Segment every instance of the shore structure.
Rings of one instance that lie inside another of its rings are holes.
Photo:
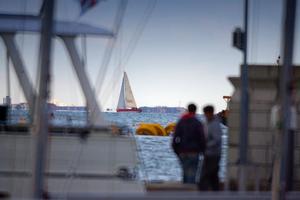
[[[278,98],[280,97],[278,81],[280,74],[280,66],[276,65],[249,65],[249,121],[248,148],[247,153],[248,161],[247,165],[246,190],[271,190],[273,175],[276,165],[276,156],[281,150],[280,142],[278,136],[281,128],[274,126],[274,117],[276,118],[274,110],[279,104]],[[234,87],[234,91],[229,106],[228,125],[229,129],[228,134],[229,141],[228,160],[228,187],[233,190],[236,189],[238,180],[239,148],[240,113],[240,77],[228,77]],[[300,190],[300,138],[300,130],[298,125],[293,132],[294,140],[294,146],[290,153],[292,163],[288,170],[290,175],[287,179],[293,190]],[[291,120],[293,124],[300,124],[300,66],[294,66],[294,104],[295,116]],[[280,126],[280,120],[275,123]]]

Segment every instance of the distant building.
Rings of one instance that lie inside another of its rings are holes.
[[[86,111],[86,107],[84,106],[59,106],[53,103],[48,103],[48,105],[49,109],[53,111],[57,110],[70,111]],[[24,110],[28,110],[29,108],[29,107],[28,103],[20,103],[18,104],[13,104],[11,105],[12,109]]]
[[[57,106],[54,108],[52,109],[59,110],[63,110],[67,111],[65,110],[74,111],[86,111],[86,106]]]
[[[29,109],[29,105],[26,103],[20,103],[18,104],[12,104],[11,108],[12,106],[12,109],[24,110],[28,110]]]
[[[150,113],[181,113],[185,111],[185,108],[179,107],[172,107],[162,106],[159,106],[155,107],[141,107],[139,108],[143,111],[141,112]]]

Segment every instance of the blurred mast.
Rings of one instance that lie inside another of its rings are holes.
[[[7,75],[7,91],[6,104],[10,105],[11,101],[10,103],[10,95],[11,97],[10,88],[10,73],[9,64],[10,66],[9,57],[9,53],[6,49],[6,59]]]
[[[290,162],[293,158],[289,152],[293,151],[293,128],[295,128],[291,126],[292,119],[291,115],[292,103],[293,81],[293,61],[294,39],[295,26],[296,6],[296,0],[285,0],[284,3],[283,27],[282,40],[282,53],[283,61],[282,66],[280,70],[280,85],[281,107],[282,135],[283,140],[282,145],[280,174],[279,199],[285,199],[285,194],[288,188],[286,187],[291,185],[292,178],[288,176],[289,170],[293,170],[293,166],[290,166]]]
[[[42,199],[45,191],[44,175],[47,158],[48,136],[48,108],[47,101],[49,97],[50,83],[50,71],[51,64],[50,62],[52,42],[53,26],[54,0],[44,0],[43,5],[42,16],[41,14],[42,20],[41,33],[39,62],[40,74],[38,74],[39,78],[39,92],[37,97],[35,113],[34,118],[34,133],[36,145],[34,161],[33,182],[33,198],[38,199]]]
[[[239,190],[241,191],[245,191],[246,189],[246,178],[247,156],[248,134],[248,115],[249,111],[248,94],[248,77],[247,54],[247,43],[248,21],[248,0],[244,0],[244,23],[243,46],[243,65],[241,69],[241,106],[240,117],[241,115],[240,124],[240,130],[239,153],[239,166]]]

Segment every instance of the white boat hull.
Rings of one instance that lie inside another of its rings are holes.
[[[101,132],[92,132],[86,140],[82,140],[77,136],[73,135],[57,136],[51,136],[49,153],[47,179],[46,177],[47,187],[47,192],[52,193],[66,195],[70,195],[86,193],[95,194],[106,193],[140,193],[144,192],[144,185],[136,179],[120,177],[118,172],[122,168],[126,168],[130,171],[136,168],[138,163],[135,139],[129,136],[116,136],[106,131]],[[29,197],[32,190],[32,177],[34,141],[32,135],[22,135],[11,133],[2,133],[0,136],[0,191],[8,192],[13,197]]]

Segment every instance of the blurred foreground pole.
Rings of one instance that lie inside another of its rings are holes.
[[[245,191],[246,189],[246,177],[247,157],[248,135],[248,115],[249,111],[248,92],[248,77],[247,54],[247,43],[248,21],[248,0],[244,0],[244,23],[243,46],[243,65],[241,71],[241,92],[240,123],[239,157],[239,190],[241,191]]]
[[[7,75],[7,96],[8,98],[6,99],[10,98],[11,94],[10,93],[10,66],[9,68],[10,64],[9,59],[10,59],[9,57],[9,53],[10,52],[6,51],[6,71],[7,69],[6,73],[7,71],[6,77]],[[8,104],[9,104],[9,102],[5,102]]]
[[[33,181],[33,199],[43,199],[43,195],[45,187],[44,180],[44,175],[47,158],[48,136],[48,109],[47,102],[49,95],[50,83],[51,51],[53,23],[54,1],[56,0],[44,0],[41,29],[40,49],[39,60],[39,65],[38,65],[40,73],[38,74],[39,78],[39,90],[37,98],[34,116],[34,131],[35,143],[36,147],[34,156]]]
[[[293,75],[293,61],[294,39],[295,24],[296,6],[296,0],[284,0],[283,21],[282,44],[282,51],[283,61],[282,66],[280,69],[280,89],[281,117],[282,127],[281,136],[282,140],[280,150],[281,148],[281,158],[279,179],[280,180],[279,185],[273,185],[273,192],[272,199],[285,199],[285,194],[288,188],[290,189],[292,182],[292,177],[287,175],[292,172],[293,168],[292,164],[293,164],[293,145],[293,128],[296,128],[291,126],[293,120],[291,115],[292,107]]]

